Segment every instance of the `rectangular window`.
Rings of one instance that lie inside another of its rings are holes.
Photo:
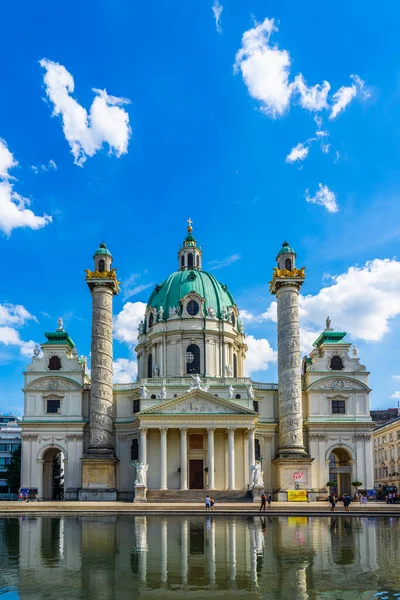
[[[253,409],[255,412],[259,412],[259,402],[255,400],[253,400]]]
[[[393,440],[393,436],[391,433],[389,436],[389,441],[392,442]]]
[[[335,414],[345,414],[345,401],[343,400],[332,400],[332,413]]]
[[[11,452],[13,452],[19,448],[20,446],[20,444],[11,444]]]
[[[134,400],[133,401],[133,413],[137,413],[140,412],[140,400],[138,399]]]
[[[397,431],[397,440],[400,440],[400,431]]]
[[[260,442],[259,439],[256,438],[255,441],[255,460],[260,460],[261,454]]]
[[[2,443],[1,445],[0,443],[0,452],[10,452],[10,444],[6,444]]]
[[[397,447],[397,453],[399,459],[400,457],[400,446]]]
[[[192,450],[202,450],[203,448],[203,434],[190,434],[189,437],[189,449]]]
[[[60,413],[60,400],[53,399],[49,399],[48,401],[47,399],[47,413],[56,414]]]
[[[385,444],[386,442],[386,436],[383,436],[382,439],[382,443]]]
[[[0,457],[0,469],[5,470],[6,467],[9,463],[10,460],[11,459],[2,457],[1,459]]]

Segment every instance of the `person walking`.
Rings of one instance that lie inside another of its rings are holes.
[[[345,510],[345,512],[349,513],[350,511],[350,505],[351,501],[350,496],[346,494],[343,498],[343,503]]]
[[[264,490],[261,495],[261,498],[260,513],[263,509],[264,513],[266,509],[266,502],[267,498]]]
[[[268,506],[269,510],[271,508],[272,496],[271,492],[269,492],[268,495]]]
[[[335,512],[334,511],[336,504],[335,500],[335,496],[333,494],[329,496],[329,501],[331,508],[331,512]]]
[[[215,501],[213,497],[211,497],[210,500],[210,506],[212,513],[214,510]]]
[[[306,496],[307,498],[307,503],[310,503],[310,495],[308,491],[307,492]]]
[[[207,512],[211,509],[210,508],[211,500],[209,495],[207,495],[205,501],[205,508]]]

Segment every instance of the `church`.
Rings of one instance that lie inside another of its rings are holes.
[[[346,339],[346,332],[332,328],[329,317],[310,354],[301,359],[298,308],[299,292],[305,280],[305,269],[296,267],[296,252],[286,241],[278,251],[269,288],[277,303],[278,383],[255,382],[245,374],[246,338],[239,311],[228,288],[202,268],[203,256],[189,221],[188,232],[179,251],[176,270],[152,290],[139,330],[137,347],[138,381],[127,384],[113,384],[113,297],[119,293],[119,284],[110,251],[103,242],[93,256],[93,270],[86,270],[86,281],[92,300],[91,368],[89,373],[85,357],[81,356],[60,318],[56,331],[45,333],[46,341],[34,350],[33,357],[24,374],[24,415],[22,421],[22,487],[37,488],[39,497],[47,501],[54,498],[53,459],[61,452],[64,469],[64,500],[189,501],[209,493],[217,499],[235,501],[258,497],[262,490],[273,492],[275,500],[290,500],[292,490],[307,492],[311,501],[328,495],[327,481],[334,482],[337,493],[355,493],[352,482],[359,481],[363,490],[373,486],[368,370],[360,362],[357,350]]]

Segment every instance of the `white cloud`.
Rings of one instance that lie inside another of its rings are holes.
[[[309,329],[304,327],[300,327],[300,349],[301,355],[308,355],[313,348],[313,344],[318,337],[321,332],[313,329]]]
[[[326,208],[328,212],[335,213],[339,211],[339,208],[336,201],[336,197],[334,193],[325,185],[319,184],[319,189],[316,193],[314,197],[310,197],[308,188],[305,193],[305,198],[307,202],[320,205]]]
[[[241,259],[241,256],[238,254],[234,254],[230,256],[229,256],[224,259],[218,261],[218,260],[209,261],[208,263],[210,267],[210,270],[214,270],[229,266],[234,263]]]
[[[18,328],[24,326],[29,320],[37,321],[36,317],[32,315],[21,305],[6,304],[0,304],[0,343],[1,343],[7,346],[15,346],[19,348],[21,354],[25,356],[32,356],[33,349],[36,344],[32,341],[22,341]]]
[[[0,228],[6,235],[10,235],[13,229],[21,227],[28,227],[35,230],[43,227],[52,221],[52,217],[47,215],[39,216],[35,215],[31,209],[27,208],[30,204],[30,200],[23,197],[14,190],[14,184],[15,178],[10,175],[9,170],[18,165],[4,140],[0,139]]]
[[[323,84],[318,84],[311,87],[308,87],[301,73],[295,77],[294,84],[294,88],[300,93],[300,105],[305,109],[311,111],[320,111],[328,107],[327,99],[331,87],[328,81],[324,81]]]
[[[273,19],[266,18],[262,23],[245,32],[242,37],[242,46],[236,55],[235,64],[235,72],[241,71],[243,79],[251,96],[261,102],[262,111],[274,118],[283,114],[289,107],[292,88],[289,82],[290,56],[286,50],[280,50],[277,45],[273,46],[269,45],[271,34],[278,30]]]
[[[339,161],[340,157],[340,155],[339,151],[336,151],[335,156],[334,164],[335,164]]]
[[[223,6],[220,4],[218,0],[214,0],[214,5],[213,3],[212,9],[214,16],[215,19],[217,32],[221,35],[222,31],[220,23],[221,15],[223,10]]]
[[[136,381],[137,373],[137,361],[131,360],[124,358],[120,358],[113,361],[113,379],[114,383],[131,383]]]
[[[277,363],[277,352],[272,348],[267,340],[262,338],[258,340],[251,335],[245,336],[248,349],[246,354],[245,367],[246,375],[250,375],[254,372],[261,370],[267,370],[270,363]]]
[[[299,143],[294,147],[292,148],[290,152],[286,157],[286,162],[288,163],[292,163],[296,161],[301,161],[305,159],[308,155],[309,151],[309,147],[305,146],[303,143]]]
[[[400,263],[395,259],[375,259],[360,267],[356,266],[351,267],[343,274],[333,277],[332,285],[325,286],[315,295],[300,296],[299,302],[301,323],[312,323],[318,325],[322,330],[327,314],[331,317],[333,326],[337,329],[343,329],[353,336],[368,341],[380,341],[389,330],[390,320],[400,315]]]
[[[400,381],[400,375],[393,375],[392,378],[397,381]]]
[[[392,399],[400,400],[400,391],[396,391],[389,397]]]
[[[365,82],[357,75],[350,75],[354,83],[350,86],[342,86],[333,96],[333,104],[329,118],[332,120],[347,107],[350,102],[359,94],[364,100],[371,96],[367,87],[366,89]]]
[[[145,290],[154,285],[153,283],[140,283],[141,275],[142,274],[134,273],[125,280],[123,284],[123,299],[126,300],[131,297],[140,293]],[[146,270],[145,274],[148,272]]]
[[[331,144],[329,143],[325,144],[321,144],[321,149],[324,154],[328,154],[329,153],[331,148]]]
[[[137,341],[139,324],[144,318],[146,304],[142,302],[134,302],[136,303],[127,302],[123,307],[122,311],[115,316],[114,321],[114,336],[118,341],[126,343],[133,347],[136,345]]]
[[[240,315],[240,320],[244,323],[259,323],[264,321],[268,321],[277,322],[277,304],[275,301],[270,303],[270,305],[265,312],[258,315],[244,309],[240,309],[239,313]]]
[[[109,95],[105,90],[93,89],[96,95],[91,106],[89,114],[72,96],[75,86],[73,77],[64,66],[46,59],[41,59],[40,64],[46,71],[44,78],[47,96],[54,106],[52,115],[60,115],[63,123],[63,132],[71,148],[75,164],[82,166],[88,157],[92,157],[105,144],[109,144],[109,154],[113,153],[118,157],[127,152],[131,129],[129,125],[129,115],[121,106],[128,104],[129,100]]]
[[[36,174],[40,173],[41,172],[46,172],[50,170],[57,170],[57,166],[55,162],[51,159],[50,159],[47,165],[43,165],[43,164],[38,166],[32,165],[31,168],[34,172]]]

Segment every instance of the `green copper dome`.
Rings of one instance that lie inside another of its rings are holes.
[[[169,309],[173,307],[180,307],[180,300],[192,291],[205,299],[204,315],[208,306],[215,309],[217,318],[221,318],[223,308],[226,309],[235,305],[234,300],[227,287],[216,280],[212,274],[203,271],[195,270],[183,270],[172,273],[162,284],[156,286],[148,301],[148,306],[155,308],[159,311],[162,305],[164,312],[164,320],[168,318],[169,314]]]
[[[288,242],[284,242],[282,246],[282,247],[278,253],[278,257],[284,254],[289,253],[295,254],[295,253],[294,249],[290,246]]]
[[[102,242],[99,247],[96,251],[93,258],[97,255],[106,255],[112,257],[111,253],[107,248],[105,243],[103,242]]]

